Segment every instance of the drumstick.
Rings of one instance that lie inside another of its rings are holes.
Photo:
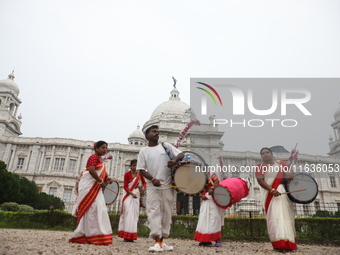
[[[162,185],[170,187],[182,189],[186,189],[187,188],[175,186],[164,184],[160,184]]]
[[[226,194],[218,193],[214,193],[214,195],[221,195],[226,196]]]
[[[314,183],[314,181],[308,180],[303,179],[293,178],[293,180],[297,180],[306,181]]]
[[[114,191],[107,187],[104,187],[107,189],[112,192],[116,194],[118,194],[118,193]]]
[[[307,189],[301,189],[303,190],[298,190],[294,191],[281,193],[282,194],[287,194],[297,192],[305,191]]]
[[[215,201],[221,204],[222,202],[215,199],[206,199],[209,200]]]

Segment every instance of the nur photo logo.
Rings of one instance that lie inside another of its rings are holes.
[[[211,85],[199,81],[198,83],[203,87],[195,87],[203,92],[200,97],[200,114],[203,116],[208,115],[215,115],[216,117],[213,121],[214,128],[217,124],[224,125],[228,124],[231,127],[262,127],[266,125],[273,127],[277,125],[284,127],[295,127],[299,124],[295,116],[313,116],[307,105],[312,97],[311,92],[305,88],[288,86],[286,87],[272,85],[272,87],[263,93],[260,86],[255,87],[241,88],[236,85],[226,84],[217,84]],[[219,101],[220,108],[211,108],[207,102],[207,95],[209,95],[216,107]],[[250,116],[253,118],[241,118],[239,117],[249,117]],[[226,102],[223,106],[222,99]],[[265,101],[265,106],[260,105]],[[226,114],[231,111],[232,114]],[[259,106],[256,107],[256,102]]]
[[[202,85],[208,88],[215,94],[218,99],[221,106],[222,106],[222,101],[220,96],[216,90],[211,86],[207,84],[201,82],[197,82],[197,83]],[[202,115],[206,115],[207,113],[207,100],[205,95],[202,95],[201,100],[202,108],[201,106]],[[217,104],[217,100],[216,100],[214,95],[208,90],[204,88],[200,87],[195,87],[203,91],[210,96],[213,101],[216,106]]]

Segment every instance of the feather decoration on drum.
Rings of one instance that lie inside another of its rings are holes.
[[[288,165],[292,166],[291,165],[296,163],[298,160],[298,156],[299,152],[297,149],[296,151],[297,143],[295,147],[291,152],[291,154],[287,162],[287,166]]]
[[[219,163],[222,170],[224,166],[223,160],[223,157],[221,155],[218,157],[219,161]],[[223,180],[228,178],[228,177],[224,171],[221,171]]]
[[[301,204],[308,204],[314,201],[318,194],[318,185],[315,179],[310,175],[306,173],[302,172],[296,172],[291,180],[285,180],[284,186],[287,193],[288,198],[293,202]],[[291,152],[291,154],[287,162],[289,166],[289,171],[293,165],[298,161],[298,155],[299,151],[297,149],[296,151],[297,143],[295,147]]]
[[[112,160],[113,159],[113,155],[110,153],[109,153],[105,155],[101,158],[105,161],[108,160]]]
[[[181,132],[174,146],[174,147],[178,148],[181,143],[183,139],[186,135],[190,129],[192,125],[199,125],[201,124],[199,120],[191,120],[184,128]]]

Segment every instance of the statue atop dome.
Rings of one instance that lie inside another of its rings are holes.
[[[176,88],[176,84],[177,80],[172,76],[172,78],[174,82],[173,87]]]

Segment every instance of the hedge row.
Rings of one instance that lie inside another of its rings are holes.
[[[0,227],[15,228],[48,229],[72,231],[76,228],[76,218],[65,212],[55,210],[53,211],[25,212],[8,212],[0,211]],[[297,218],[295,221],[297,240],[309,243],[321,243],[323,242],[336,244],[340,244],[340,218]],[[224,240],[230,240],[269,241],[268,236],[265,218],[225,218],[224,226],[222,229],[222,236]],[[172,217],[171,238],[192,239],[194,235],[198,219],[198,216],[179,216],[175,215]],[[138,235],[141,237],[148,237],[149,233],[146,215],[140,215],[138,226]],[[117,235],[120,215],[114,214],[109,214],[114,235]]]

